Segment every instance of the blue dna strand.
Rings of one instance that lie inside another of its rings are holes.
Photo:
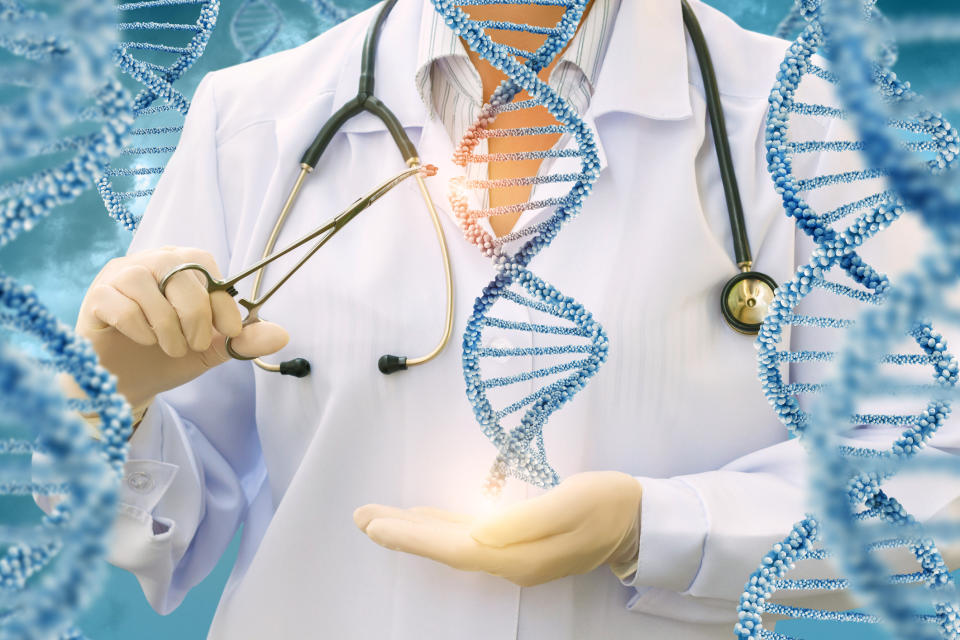
[[[302,0],[308,4],[319,18],[330,23],[335,24],[347,19],[351,15],[349,11],[339,6],[331,0]]]
[[[112,521],[117,475],[123,462],[130,425],[129,410],[89,348],[49,314],[31,291],[0,275],[0,406],[0,498],[5,521],[0,527],[0,638],[81,637],[77,629],[68,629],[72,616],[88,603],[100,582],[107,530]],[[6,53],[0,83],[5,97],[0,127],[0,171],[22,177],[0,184],[0,245],[5,245],[44,216],[89,189],[121,145],[132,124],[132,99],[112,76],[111,54],[116,42],[115,16],[111,3],[79,1],[57,5],[0,0],[0,45]],[[94,445],[78,419],[65,413],[66,404],[43,370],[72,373],[90,400],[82,406],[102,416],[103,445]],[[13,518],[25,500],[36,515],[32,494],[65,496],[49,515],[27,519]],[[7,345],[13,332],[47,354],[40,368]],[[44,454],[46,463],[33,465],[33,453]]]
[[[132,425],[129,409],[108,372],[99,365],[91,346],[57,321],[28,287],[0,274],[0,497],[5,521],[0,525],[0,638],[82,638],[81,631],[70,627],[71,619],[92,600],[101,581],[106,551],[105,539],[113,519],[117,486]],[[178,55],[174,63],[165,65],[135,59],[129,52],[146,43],[117,47],[116,7],[109,2],[79,0],[64,4],[38,3],[32,8],[19,0],[0,0],[0,45],[7,55],[0,76],[5,91],[0,162],[3,171],[23,175],[21,164],[33,173],[0,185],[0,245],[6,244],[56,207],[69,202],[91,187],[126,143],[135,115],[143,116],[157,98],[185,112],[187,100],[169,85],[199,56],[216,16],[216,3],[203,3],[199,35],[185,48],[159,44],[153,52]],[[71,376],[87,397],[83,401],[65,400],[49,377],[57,373]],[[114,78],[115,64],[147,87],[134,99]],[[18,518],[35,494],[48,501],[49,515]],[[187,3],[173,0],[121,4],[121,12]],[[141,21],[124,24],[126,30],[176,29],[177,25]],[[99,435],[99,443],[89,437],[86,424]],[[29,350],[32,360],[9,344]]]
[[[38,154],[44,147],[59,140],[65,127],[74,123],[88,105],[88,97],[101,87],[110,70],[110,53],[116,40],[114,11],[109,3],[86,0],[76,0],[50,11],[49,3],[25,2],[21,0],[0,0],[0,48],[4,55],[0,75],[0,85],[4,98],[0,121],[0,168],[6,168],[13,162]]]
[[[53,316],[30,289],[0,275],[0,323],[4,336],[0,343],[0,496],[6,516],[0,528],[0,638],[82,638],[82,634],[70,626],[73,616],[93,599],[103,576],[107,534],[113,520],[118,482],[126,455],[126,443],[131,431],[130,407],[116,390],[114,378],[98,364],[93,348]],[[51,513],[40,518],[11,520],[9,516],[21,500],[32,502],[34,493],[57,501]],[[64,400],[50,374],[58,372],[71,375],[87,397],[85,401]],[[83,420],[73,410],[87,412],[92,427],[99,432],[100,442],[89,437]],[[35,358],[26,358],[22,349],[16,351],[8,344],[14,331],[23,348],[29,348]]]
[[[871,161],[866,168],[800,178],[799,174],[811,168],[803,154],[819,153],[821,166],[843,166],[831,156],[868,150],[869,138],[851,131],[829,138],[837,122],[851,121],[851,103],[840,87],[846,108],[805,101],[803,84],[839,85],[839,75],[814,53],[826,44],[820,2],[807,2],[802,7],[809,24],[788,51],[771,94],[767,134],[768,167],[788,213],[816,243],[810,263],[801,267],[793,280],[781,286],[758,338],[760,378],[767,396],[783,423],[809,447],[815,464],[830,467],[820,478],[833,502],[825,520],[811,515],[796,525],[788,537],[774,547],[748,581],[740,603],[736,635],[742,638],[790,638],[762,627],[764,612],[794,618],[870,623],[891,622],[901,637],[958,637],[957,602],[946,593],[955,588],[938,548],[918,530],[918,523],[883,486],[901,466],[914,459],[947,420],[949,405],[937,390],[956,386],[958,367],[942,336],[920,312],[885,335],[888,341],[858,354],[890,380],[914,379],[893,391],[918,393],[926,403],[919,411],[904,414],[899,403],[894,411],[865,412],[849,393],[844,396],[827,381],[785,381],[780,370],[785,363],[837,363],[839,346],[872,327],[859,310],[886,318],[900,302],[897,286],[860,256],[863,244],[897,220],[912,200],[902,198],[895,163]],[[929,112],[903,118],[901,111],[918,112],[918,96],[884,65],[896,58],[896,48],[881,40],[872,50],[878,56],[864,61],[860,95],[875,96],[889,108],[884,117],[874,122],[883,137],[924,177],[941,174],[954,163],[958,147],[957,133],[939,116]],[[882,616],[770,602],[774,591],[833,593],[850,588]],[[810,430],[815,420],[801,406],[800,397],[826,394],[844,413],[834,413],[832,446],[815,446]],[[866,447],[845,445],[837,433],[859,423],[893,427],[887,446]],[[819,327],[831,349],[790,351],[777,348],[789,326]],[[819,560],[836,557],[847,578],[788,578],[784,575],[801,560]],[[861,195],[821,213],[809,204],[815,191],[862,183]],[[857,313],[825,316],[800,313],[805,298],[816,295],[825,299],[827,309],[859,308]],[[839,553],[819,545],[825,522],[844,529],[847,542]],[[904,549],[914,558],[908,571],[892,570],[881,555]],[[875,26],[884,24],[871,3],[858,2],[856,21]],[[863,373],[863,361],[840,377],[846,383]],[[911,595],[939,593],[919,608]],[[804,130],[822,133],[829,139],[804,139]],[[888,387],[873,385],[877,396],[893,392]],[[924,383],[916,383],[918,370],[927,372]],[[818,120],[833,120],[832,125],[810,126]],[[853,222],[843,229],[842,221],[855,214]],[[885,595],[881,602],[870,596],[877,591]],[[904,337],[915,346],[904,351]],[[872,567],[868,581],[864,579],[867,566]]]
[[[585,7],[586,0],[432,0],[435,7],[452,30],[464,39],[470,48],[508,76],[482,107],[477,122],[471,126],[455,152],[454,161],[475,176],[473,169],[494,163],[534,159],[556,164],[557,173],[510,179],[453,178],[451,204],[465,236],[492,260],[498,272],[476,300],[463,337],[462,358],[467,394],[482,430],[499,451],[484,488],[489,495],[497,495],[509,475],[543,488],[557,484],[560,478],[547,459],[542,430],[551,414],[572,398],[596,372],[607,356],[608,344],[604,330],[584,307],[527,269],[532,258],[549,245],[565,222],[578,214],[600,171],[593,133],[570,105],[536,75],[549,64],[574,34]],[[479,4],[533,4],[563,7],[562,15],[554,27],[547,28],[501,21],[472,20],[460,7]],[[480,201],[491,188],[573,183],[565,195],[498,207],[473,206],[471,195],[480,192]],[[540,208],[556,207],[547,219],[496,239],[481,223],[488,216]],[[493,127],[499,114],[545,107],[556,124],[521,129]],[[527,51],[495,43],[485,34],[487,29],[523,31],[547,36],[537,51]],[[535,346],[503,349],[486,343],[484,334],[488,327],[532,334]],[[506,154],[484,153],[487,138],[506,137],[523,138],[528,150]],[[538,149],[530,138],[546,134],[569,134],[575,142],[574,149]],[[487,375],[483,369],[494,359],[506,359],[517,367],[513,375]],[[501,317],[507,308],[520,309],[535,321],[517,321]],[[507,252],[506,243],[526,239],[514,253]],[[524,90],[531,98],[513,101]],[[511,415],[516,420],[512,428],[504,422]]]
[[[0,247],[30,228],[56,207],[72,201],[91,186],[121,146],[132,124],[130,95],[111,78],[110,54],[117,36],[112,8],[97,0],[69,2],[47,13],[17,0],[0,0],[0,48],[5,53],[0,79],[4,102],[0,110],[0,189]]]
[[[286,22],[284,13],[273,0],[243,0],[231,19],[230,31],[234,46],[242,54],[245,61],[256,59],[266,54],[281,37]],[[318,29],[310,30],[314,35],[341,22],[351,16],[354,12],[330,0],[303,0],[319,21]],[[359,3],[364,7],[371,6],[373,0],[363,0]]]
[[[914,269],[891,293],[888,308],[865,316],[862,327],[853,333],[838,362],[838,380],[831,388],[811,425],[812,447],[815,454],[814,488],[823,512],[823,527],[829,540],[844,553],[843,564],[849,567],[851,582],[890,621],[899,637],[919,637],[918,628],[910,623],[918,607],[936,612],[942,637],[960,638],[960,595],[954,582],[946,578],[908,602],[877,578],[886,568],[858,550],[856,543],[863,533],[843,512],[838,503],[836,481],[829,473],[840,470],[833,447],[835,421],[848,414],[850,406],[881,389],[905,386],[904,380],[886,380],[864,350],[886,346],[901,328],[936,317],[952,327],[957,325],[956,288],[960,267],[957,220],[960,212],[956,174],[931,174],[920,169],[881,125],[891,117],[891,106],[877,101],[864,89],[865,49],[876,38],[871,25],[857,20],[857,5],[833,1],[825,5],[823,21],[831,43],[831,54],[837,67],[841,95],[864,142],[864,153],[871,165],[887,167],[893,188],[906,204],[916,210],[936,236],[931,251],[920,260]],[[912,537],[933,548],[960,541],[960,523],[954,518],[938,525],[920,524],[905,518],[901,528],[910,528]],[[940,477],[935,480],[953,482],[947,486],[956,487],[960,466],[954,458],[939,461],[949,470],[947,478]],[[906,465],[897,460],[871,471],[878,473],[902,472]],[[953,399],[955,375],[938,395]],[[914,466],[926,471],[935,465],[929,462]],[[942,558],[935,558],[939,570],[945,570]],[[859,464],[851,471],[861,471]]]
[[[127,205],[132,201],[145,202],[153,192],[153,186],[163,171],[167,160],[175,149],[190,102],[174,85],[193,65],[203,53],[217,21],[220,7],[219,0],[145,0],[118,4],[117,9],[126,21],[117,25],[121,31],[136,34],[137,39],[121,43],[115,57],[116,66],[143,87],[134,99],[133,110],[136,127],[131,131],[132,143],[121,151],[121,157],[105,170],[97,182],[97,187],[109,216],[130,230],[135,229],[141,217]],[[155,18],[156,11],[169,10],[179,16],[178,8],[186,5],[195,5],[199,14],[194,22],[161,22],[154,19],[138,19],[145,11],[150,18]],[[113,183],[118,179],[131,186],[120,188]]]
[[[244,0],[240,7],[233,16],[230,23],[230,32],[234,45],[241,53],[246,61],[260,57],[274,41],[279,34],[284,24],[283,14],[274,3],[269,0]]]
[[[785,39],[794,37],[797,32],[802,29],[806,22],[800,2],[793,2],[790,7],[787,13],[781,20],[775,29],[772,35],[778,38]]]

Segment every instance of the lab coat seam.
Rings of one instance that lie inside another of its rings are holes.
[[[197,456],[191,440],[189,429],[192,428],[198,431],[194,425],[185,419],[183,421],[183,434],[185,441],[185,448],[188,459],[195,473],[198,480],[200,501],[200,508],[196,523],[202,523],[206,515],[206,509],[207,505],[206,500],[207,492],[205,470]]]
[[[704,533],[700,551],[700,556],[698,565],[688,586],[680,593],[684,595],[690,595],[690,591],[695,583],[703,566],[706,548],[710,535],[711,524],[709,511],[702,495],[696,487],[682,478],[678,477],[675,479],[694,493],[701,507],[701,513],[703,517],[704,527]]]
[[[213,110],[213,124],[212,131],[214,147],[213,152],[213,160],[215,164],[212,175],[216,176],[214,187],[216,197],[216,201],[219,205],[219,219],[226,256],[222,262],[223,266],[229,265],[233,253],[226,226],[226,216],[224,211],[220,175],[220,165],[218,135],[218,131],[220,120],[220,114],[216,96],[216,75],[210,75],[210,97]]]
[[[152,519],[152,516],[144,510],[131,504],[120,502],[117,506],[118,515],[128,516],[142,523],[146,523]]]
[[[160,422],[158,432],[159,430],[159,449],[160,461],[166,462],[165,457],[165,431],[163,427],[164,418],[163,411],[161,411],[161,415],[159,417]],[[158,398],[155,398],[153,404],[155,404],[158,402]]]

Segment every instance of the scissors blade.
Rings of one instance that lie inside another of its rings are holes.
[[[344,226],[358,214],[362,211],[368,208],[375,202],[403,181],[412,176],[425,171],[430,165],[426,165],[423,167],[416,167],[408,169],[379,185],[370,192],[357,200],[346,209],[334,218],[338,230]]]
[[[420,173],[431,175],[436,174],[436,168],[431,165],[422,165],[405,170],[379,185],[333,218],[283,249],[265,258],[227,282],[231,284],[257,271],[293,250],[318,237],[323,236],[277,283],[251,304],[257,307],[262,305],[334,235],[362,211],[368,208],[377,200],[404,180]]]

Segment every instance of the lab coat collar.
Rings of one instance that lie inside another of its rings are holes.
[[[594,118],[612,112],[628,113],[655,119],[678,120],[692,116],[689,91],[686,37],[679,0],[629,0],[621,3],[615,27],[598,77],[591,107]]]
[[[610,112],[628,113],[655,119],[678,120],[693,115],[689,95],[686,39],[679,0],[630,0],[621,2],[616,21],[595,86],[595,92],[589,110],[595,118]],[[393,111],[405,128],[422,127],[428,117],[416,85],[419,42],[410,34],[419,34],[423,12],[433,10],[430,0],[400,0],[385,23],[377,51],[375,94]],[[362,44],[359,40],[345,59],[335,93],[334,108],[338,108],[356,96],[359,78]],[[371,132],[385,129],[385,125],[372,114],[363,113],[350,120],[342,129],[352,132]],[[356,18],[364,21],[364,31],[381,6],[377,5]]]

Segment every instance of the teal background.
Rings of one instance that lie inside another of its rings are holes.
[[[72,206],[61,208],[31,231],[0,251],[0,264],[5,272],[36,287],[42,299],[67,323],[73,324],[84,291],[102,265],[112,257],[122,254],[131,235],[107,217],[96,193],[91,190]],[[161,640],[175,637],[181,640],[204,639],[220,595],[235,558],[238,543],[235,539],[209,578],[192,590],[184,603],[170,615],[161,618],[148,607],[134,576],[111,566],[103,592],[94,606],[80,619],[80,626],[92,640],[123,639]],[[948,46],[915,47],[905,52],[898,70],[900,76],[911,80],[919,90],[953,91],[956,78],[945,73],[948,55],[956,49]],[[204,56],[179,86],[188,95],[205,72],[242,61],[231,41],[228,25],[241,0],[223,0],[219,25]],[[790,5],[787,0],[707,0],[748,29],[771,33]],[[316,18],[303,0],[273,0],[286,15],[284,28],[270,51],[291,47],[310,39],[329,26]],[[815,627],[804,623],[788,622],[779,624],[777,631],[815,638],[859,640],[884,637],[875,630],[851,625],[819,624]],[[908,8],[912,11],[934,11],[960,17],[960,11],[951,0],[881,1],[879,6],[890,15]],[[355,0],[350,8],[369,6],[368,0]]]

